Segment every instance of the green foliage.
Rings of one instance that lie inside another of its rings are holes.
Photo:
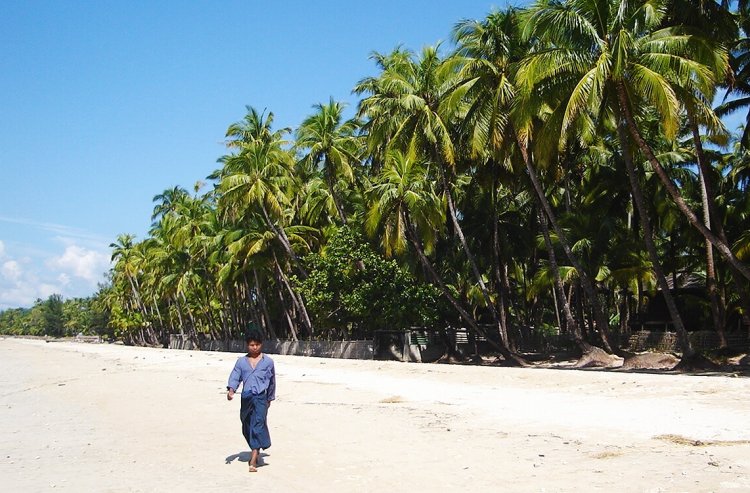
[[[85,298],[76,298],[65,300],[58,294],[53,294],[45,300],[38,299],[30,309],[18,308],[10,309],[0,312],[0,334],[17,335],[26,335],[62,337],[74,336],[80,333],[86,335],[90,334],[107,335],[108,315],[101,305],[98,296]]]
[[[44,329],[45,333],[54,336],[60,336],[64,335],[65,331],[63,316],[63,305],[62,296],[58,294],[52,294],[42,305],[42,310],[44,318]]]
[[[703,149],[702,161],[699,142],[724,145],[728,138],[717,114],[750,108],[750,22],[747,10],[726,2],[677,0],[540,0],[527,7],[496,10],[480,20],[459,22],[453,31],[454,51],[445,46],[428,47],[418,53],[402,48],[372,55],[377,74],[361,80],[353,89],[361,98],[356,119],[344,120],[344,102],[317,104],[297,129],[273,127],[274,114],[248,107],[245,117],[227,128],[227,152],[208,179],[215,181],[204,194],[174,186],[155,196],[151,229],[144,240],[122,234],[112,245],[111,283],[90,299],[62,301],[58,296],[0,314],[0,332],[36,334],[101,333],[135,344],[161,344],[174,332],[196,340],[237,338],[249,323],[259,324],[267,337],[284,339],[367,337],[378,328],[463,325],[478,335],[508,340],[507,348],[523,343],[534,332],[551,335],[571,328],[557,326],[565,307],[592,344],[604,342],[598,334],[628,317],[642,317],[646,292],[665,288],[659,265],[677,286],[700,287],[710,270],[705,241],[687,212],[702,216],[704,198],[710,209],[711,229],[726,239],[728,249],[714,249],[714,282],[725,300],[726,328],[750,313],[750,291],[745,274],[727,264],[729,246],[742,262],[750,260],[750,124],[734,149]],[[706,316],[707,297],[681,305],[684,314],[707,328],[723,324]],[[738,98],[727,102],[716,111],[709,106],[719,88]],[[549,243],[543,240],[539,211],[551,227]],[[668,183],[678,184],[685,206],[680,209]],[[632,183],[625,163],[635,164]],[[636,189],[646,200],[633,203]]]
[[[395,260],[388,260],[374,250],[370,244],[358,233],[347,227],[343,227],[333,235],[323,252],[308,255],[305,260],[310,269],[309,277],[303,280],[295,277],[295,282],[308,303],[308,308],[318,328],[345,330],[349,335],[354,333],[364,336],[370,336],[372,331],[378,329],[401,329],[413,326],[432,326],[437,320],[439,292],[430,285],[418,282],[413,276],[399,266]]]

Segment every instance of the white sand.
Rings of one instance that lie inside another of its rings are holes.
[[[750,441],[750,380],[744,378],[633,374],[589,371],[489,368],[338,360],[277,356],[278,398],[269,411],[273,445],[258,473],[247,473],[247,446],[242,438],[238,414],[239,398],[227,403],[223,390],[237,354],[176,351],[117,346],[0,339],[0,491],[232,491],[249,488],[267,492],[308,491],[346,492],[353,491],[750,491],[750,445],[741,441]],[[668,433],[695,440],[725,442],[696,446],[653,438]]]

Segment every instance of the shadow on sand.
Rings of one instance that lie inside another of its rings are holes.
[[[251,454],[251,451],[244,451],[239,453],[230,455],[225,458],[225,463],[230,464],[236,460],[240,462],[249,462]],[[267,453],[261,452],[259,456],[261,460],[258,465],[259,467],[269,465],[265,462],[265,458],[269,456]]]

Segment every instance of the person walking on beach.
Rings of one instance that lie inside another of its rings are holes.
[[[262,352],[263,339],[259,331],[251,330],[245,338],[248,352],[245,356],[238,358],[229,377],[227,387],[227,400],[232,400],[241,382],[242,386],[240,414],[243,435],[251,449],[251,456],[249,462],[249,472],[257,472],[257,468],[261,449],[268,449],[271,445],[270,433],[267,424],[267,413],[271,403],[275,398],[276,383],[275,376],[275,369],[273,360]]]

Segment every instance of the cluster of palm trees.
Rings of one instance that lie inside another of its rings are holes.
[[[127,234],[114,243],[112,286],[102,294],[111,310],[111,322],[131,343],[159,343],[169,333],[180,332],[191,338],[232,338],[251,322],[260,325],[271,338],[325,338],[314,323],[326,314],[310,313],[295,281],[309,276],[304,256],[325,251],[327,240],[343,225],[361,231],[381,252],[439,290],[446,307],[441,326],[461,326],[493,342],[505,358],[515,358],[520,344],[536,333],[563,332],[585,353],[597,348],[615,352],[632,319],[643,313],[646,300],[662,296],[685,357],[693,356],[677,288],[696,281],[706,288],[706,327],[723,334],[730,320],[750,317],[750,201],[746,192],[750,173],[747,134],[735,140],[720,117],[749,105],[748,5],[704,0],[540,0],[528,8],[493,11],[485,19],[460,21],[453,30],[453,47],[429,46],[416,53],[402,48],[372,55],[378,73],[357,83],[353,91],[361,98],[354,118],[345,119],[345,105],[335,101],[317,105],[296,131],[273,128],[273,114],[249,108],[244,119],[227,129],[227,154],[210,178],[213,187],[203,194],[174,187],[157,196],[150,236],[139,243]],[[718,92],[727,92],[726,104],[712,108]]]

